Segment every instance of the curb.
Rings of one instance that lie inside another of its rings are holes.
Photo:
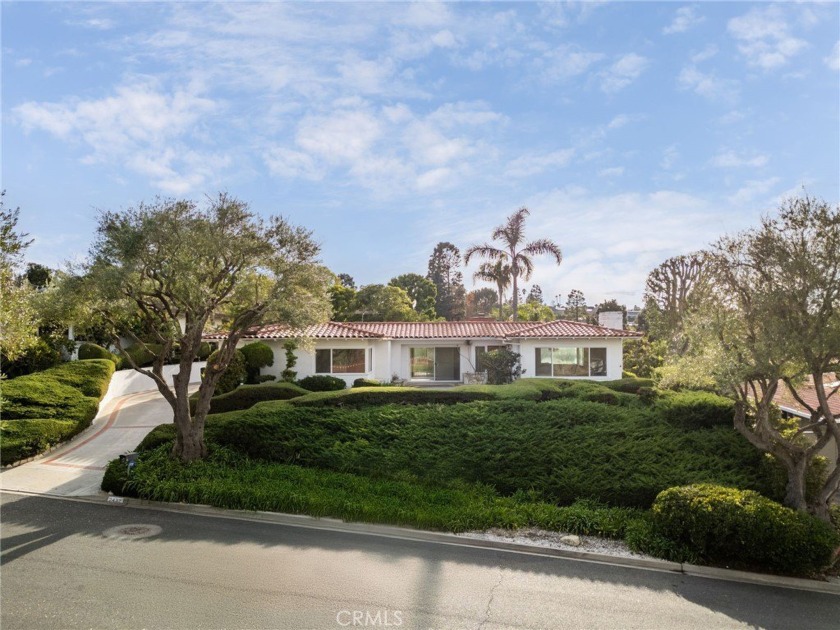
[[[395,526],[350,522],[329,518],[318,518],[305,515],[239,510],[228,510],[206,505],[158,502],[103,494],[80,497],[73,497],[3,490],[4,493],[139,509],[151,509],[159,511],[295,527],[455,546],[569,560],[644,570],[673,573],[689,576],[774,587],[840,595],[840,583],[756,573],[654,559],[625,557],[582,551],[567,550],[515,543],[469,538],[458,534],[435,532]]]

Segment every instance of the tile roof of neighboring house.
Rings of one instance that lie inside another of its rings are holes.
[[[302,331],[283,324],[273,324],[254,329],[243,337],[251,339],[279,339],[303,336],[318,339],[419,339],[490,338],[518,339],[537,338],[572,338],[637,337],[641,334],[633,331],[612,329],[589,324],[559,320],[549,322],[467,321],[446,322],[332,322],[306,327]],[[225,334],[206,334],[205,339],[223,339]]]
[[[784,384],[780,382],[773,401],[785,410],[801,413],[807,418],[811,414],[795,399]],[[817,408],[819,404],[812,377],[808,378],[804,383],[796,388],[798,396],[811,407]],[[830,393],[832,389],[840,387],[840,373],[830,374],[824,374],[823,381],[825,385],[826,393]],[[836,419],[840,422],[840,390],[828,399],[830,408]]]

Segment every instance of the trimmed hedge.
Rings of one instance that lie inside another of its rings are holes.
[[[349,390],[339,391],[320,391],[292,400],[291,405],[303,407],[352,407],[356,408],[394,404],[402,405],[439,404],[452,404],[485,400],[490,400],[494,398],[492,394],[481,392],[467,392],[455,391],[456,388],[441,390],[383,386],[377,387],[355,387]]]
[[[97,359],[105,359],[113,362],[118,370],[122,363],[122,359],[107,349],[96,344],[86,342],[80,345],[78,351],[78,360]]]
[[[244,345],[239,349],[242,353],[245,363],[245,367],[247,375],[247,383],[251,384],[255,384],[259,382],[260,371],[262,367],[272,366],[274,361],[274,353],[270,346],[262,342],[254,342]]]
[[[241,350],[236,350],[229,364],[218,381],[214,392],[219,395],[233,391],[243,383],[246,377],[246,364],[244,355]],[[207,362],[208,366],[214,363],[218,356],[219,351],[217,350],[208,357]]]
[[[230,392],[212,397],[209,413],[215,414],[247,409],[260,402],[275,400],[287,400],[303,396],[311,393],[291,383],[272,383],[260,385],[242,385]],[[194,413],[198,394],[194,393],[190,398],[191,413]]]
[[[639,394],[641,388],[653,388],[653,380],[651,379],[632,377],[624,377],[620,379],[609,381],[602,381],[598,383],[616,391],[626,393]]]
[[[706,391],[682,391],[678,392],[662,392],[655,404],[666,421],[686,429],[700,429],[718,426],[732,426],[734,414],[735,404],[733,400]]]
[[[766,482],[761,454],[732,429],[720,427],[701,432],[688,432],[664,422],[652,409],[641,406],[616,406],[571,399],[540,402],[529,400],[488,401],[449,405],[321,406],[300,405],[308,396],[285,402],[264,402],[248,410],[211,416],[206,427],[208,442],[229,447],[252,458],[354,473],[372,477],[396,478],[407,474],[427,483],[448,483],[459,480],[489,484],[505,495],[532,490],[539,499],[566,504],[585,497],[616,505],[648,508],[660,491],[673,486],[703,482],[732,485],[764,491]],[[154,430],[142,448],[172,439],[170,428],[160,427]],[[391,388],[353,389],[357,396],[380,396]],[[441,390],[438,394],[451,395],[451,390]]]
[[[0,459],[4,465],[36,454],[55,444],[70,438],[87,427],[95,416],[99,401],[105,393],[115,368],[114,363],[106,359],[90,359],[69,362],[45,371],[8,380],[2,383],[2,455]]]
[[[704,562],[759,568],[781,572],[807,575],[815,573],[830,565],[836,548],[840,543],[840,536],[832,526],[810,515],[792,510],[751,491],[705,484],[668,488],[658,495],[652,507],[653,533],[693,552]]]
[[[55,445],[67,440],[78,432],[77,421],[69,420],[41,419],[0,420],[0,440],[2,444],[0,451],[0,465],[7,465],[36,455]]]
[[[376,379],[364,378],[358,378],[354,380],[352,387],[354,388],[365,387],[378,387],[384,385],[380,381]]]
[[[346,382],[342,379],[327,375],[312,375],[299,380],[297,384],[301,387],[311,392],[322,392],[342,390],[346,388]]]

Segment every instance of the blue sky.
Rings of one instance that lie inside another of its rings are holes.
[[[834,203],[840,199],[840,10],[838,3],[291,3],[2,3],[3,181],[8,205],[21,207],[21,226],[35,237],[28,259],[54,266],[83,256],[92,240],[98,209],[117,209],[162,195],[199,199],[223,189],[248,202],[259,214],[282,214],[314,231],[330,269],[351,274],[361,284],[386,282],[397,273],[424,272],[435,243],[447,239],[462,248],[484,240],[505,217],[523,204],[531,210],[528,236],[555,239],[565,254],[561,267],[540,259],[534,278],[548,297],[582,288],[590,304],[610,297],[639,304],[647,272],[667,257],[701,248],[717,236],[749,227],[786,197],[805,189]]]

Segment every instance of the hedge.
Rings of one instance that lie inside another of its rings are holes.
[[[376,379],[364,378],[358,378],[354,380],[352,387],[354,388],[365,387],[376,387],[383,386],[383,383]]]
[[[214,392],[218,395],[230,392],[237,388],[246,379],[246,364],[244,355],[241,350],[236,350],[233,355],[230,362],[218,381]],[[218,357],[219,351],[217,350],[210,354],[207,360],[207,366],[212,365]]]
[[[242,385],[230,392],[212,397],[209,414],[215,414],[247,409],[260,402],[275,400],[287,400],[306,395],[311,392],[291,383],[271,383],[259,385]],[[191,413],[194,413],[198,394],[194,393],[190,398]]]
[[[688,432],[665,423],[652,408],[608,405],[573,399],[547,401],[515,400],[474,402],[467,404],[386,405],[361,408],[299,405],[307,396],[284,402],[264,402],[245,411],[210,416],[206,429],[208,442],[229,447],[252,458],[346,472],[380,478],[401,478],[406,475],[428,483],[449,483],[457,480],[489,484],[505,495],[532,490],[539,499],[566,504],[585,497],[620,506],[649,508],[658,493],[669,487],[702,482],[725,484],[766,491],[766,483],[761,454],[730,428],[717,427],[703,432]],[[170,428],[160,427],[152,432],[143,448],[161,444],[173,438]],[[390,388],[354,389],[360,395],[378,396]]]
[[[327,375],[312,375],[299,380],[297,384],[301,387],[311,392],[315,392],[336,391],[346,389],[346,383],[343,379]]]
[[[78,348],[78,360],[97,359],[105,359],[113,362],[116,368],[119,369],[122,363],[122,359],[107,349],[96,344],[84,342]]]
[[[668,488],[658,495],[652,507],[653,533],[693,552],[704,562],[758,568],[781,572],[807,575],[815,573],[830,565],[836,548],[840,543],[840,536],[832,526],[808,514],[792,510],[751,491],[705,484]]]
[[[641,388],[652,388],[654,384],[652,379],[632,377],[624,377],[620,379],[609,381],[600,381],[599,383],[604,386],[619,392],[637,394],[638,394]]]
[[[259,382],[260,371],[262,367],[272,366],[274,361],[274,353],[270,346],[262,342],[254,342],[244,345],[239,349],[242,353],[245,363],[245,367],[247,375],[247,383],[251,384],[255,384]]]
[[[2,461],[3,465],[34,455],[59,442],[66,440],[89,426],[96,414],[99,401],[105,393],[115,368],[114,363],[106,359],[91,359],[68,362],[51,369],[5,381],[2,385],[2,436]]]
[[[656,405],[665,420],[675,425],[688,429],[700,429],[717,426],[732,426],[734,414],[735,404],[733,400],[705,391],[688,391],[664,392],[658,397]]]
[[[360,407],[379,406],[391,404],[412,405],[436,403],[441,404],[451,404],[493,399],[492,394],[481,392],[465,392],[455,391],[456,388],[440,390],[398,387],[355,387],[349,390],[337,391],[319,391],[290,401],[292,405],[303,407]]]

